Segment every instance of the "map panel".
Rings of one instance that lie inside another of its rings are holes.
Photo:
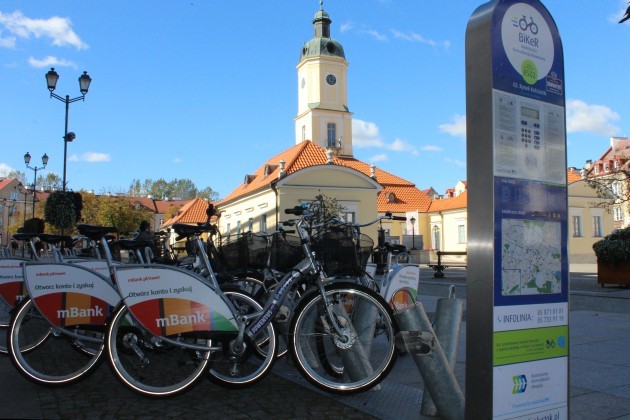
[[[501,291],[503,296],[547,294],[556,294],[561,293],[561,223],[552,221],[537,221],[517,219],[502,219],[502,280]]]

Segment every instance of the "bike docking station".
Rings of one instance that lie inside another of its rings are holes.
[[[425,389],[420,410],[422,415],[447,419],[462,419],[464,415],[465,405],[464,395],[458,383],[454,373],[458,343],[463,313],[463,301],[455,298],[454,286],[450,286],[449,297],[438,299],[433,327],[421,303],[410,296],[404,299],[396,296],[393,304],[394,316],[400,329],[395,341],[398,349],[411,355],[425,383]],[[397,303],[403,300],[408,303]],[[409,292],[401,291],[396,294]]]
[[[556,24],[541,0],[493,0],[478,7],[470,18],[466,31],[466,87],[468,198],[466,390],[465,419],[567,419],[569,415],[568,320],[568,222],[565,97],[563,48]]]

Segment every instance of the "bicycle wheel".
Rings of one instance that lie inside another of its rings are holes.
[[[5,302],[4,299],[0,298],[0,354],[8,354],[7,343],[7,333],[8,329],[11,319],[11,312],[12,307]]]
[[[370,289],[359,285],[346,283],[338,283],[325,286],[325,293],[334,315],[336,323],[341,327],[342,335],[337,334],[326,309],[326,305],[320,293],[312,293],[304,297],[298,306],[291,324],[289,338],[289,348],[294,361],[299,370],[306,379],[319,388],[332,393],[349,394],[365,391],[379,383],[389,372],[393,366],[397,355],[394,340],[397,328],[390,308],[380,296]]]
[[[253,341],[246,340],[244,343],[245,347],[244,351],[238,352],[233,349],[234,340],[230,338],[222,341],[223,350],[212,354],[209,375],[210,380],[217,385],[229,388],[242,388],[258,382],[271,370],[277,354],[278,340],[274,327],[271,322],[267,327],[258,334]],[[223,292],[231,300],[239,315],[244,315],[261,311],[262,307],[254,298],[236,290],[223,288]]]
[[[103,341],[104,333],[82,327],[65,329],[86,338],[78,338],[70,335],[61,330],[52,328],[48,322],[37,310],[31,300],[27,299],[19,308],[15,314],[9,327],[9,354],[14,365],[21,374],[31,381],[42,385],[53,386],[69,385],[82,379],[94,371],[100,362],[104,347]]]
[[[171,344],[152,334],[133,318],[125,306],[121,306],[116,311],[108,326],[107,331],[106,343],[109,363],[119,380],[134,391],[143,395],[155,397],[169,397],[179,394],[195,384],[207,367],[209,351],[198,351]],[[209,340],[192,337],[185,337],[181,336],[173,339],[188,344],[209,346]]]

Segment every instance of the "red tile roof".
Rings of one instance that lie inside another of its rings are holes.
[[[572,169],[568,169],[567,174],[567,183],[570,184],[574,182],[576,182],[582,179],[580,172]]]
[[[205,222],[207,219],[206,211],[208,207],[209,203],[202,199],[196,198],[189,201],[181,207],[177,215],[166,221],[160,228],[165,228],[175,223],[185,223],[192,224]]]
[[[432,212],[442,211],[446,210],[465,209],[467,208],[467,195],[468,191],[466,190],[456,197],[433,200],[427,212],[431,213]]]
[[[271,158],[250,175],[234,190],[223,199],[220,203],[228,203],[260,189],[267,188],[272,182],[277,181],[280,170],[280,161],[285,160],[285,173],[289,175],[307,167],[326,164],[328,160],[325,149],[309,141],[304,141],[282,152]],[[431,200],[425,192],[421,191],[412,183],[379,168],[375,168],[375,180],[384,187],[377,200],[378,211],[383,212],[387,211],[400,212],[418,210],[422,212],[426,210],[430,204]],[[369,164],[350,157],[342,157],[334,156],[332,159],[334,164],[354,169],[366,175],[371,177],[371,168]],[[394,193],[395,198],[394,202],[389,202],[387,193]]]

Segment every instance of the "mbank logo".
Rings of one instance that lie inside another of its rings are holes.
[[[207,322],[206,315],[208,314],[197,311],[195,314],[187,315],[183,315],[171,314],[170,316],[163,318],[157,318],[156,323],[158,328],[180,325],[187,325]]]
[[[67,308],[64,310],[57,310],[57,317],[61,319],[69,318],[88,317],[103,317],[103,309],[97,305],[93,308],[79,308],[75,307]]]
[[[527,380],[526,375],[518,375],[512,377],[514,386],[511,394],[515,394],[524,393],[527,387]]]

